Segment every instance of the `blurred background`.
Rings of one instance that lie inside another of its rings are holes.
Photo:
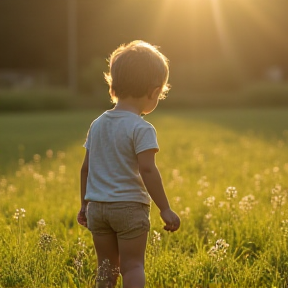
[[[282,0],[123,0],[107,0],[103,1],[91,0],[0,0],[0,111],[9,111],[87,108],[105,108],[110,106],[107,86],[104,81],[103,72],[107,70],[107,57],[119,44],[138,39],[144,40],[161,47],[160,49],[170,60],[172,90],[169,94],[169,99],[160,103],[161,107],[279,107],[288,106],[288,0]]]

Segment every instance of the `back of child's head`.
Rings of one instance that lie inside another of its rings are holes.
[[[165,94],[169,91],[169,85],[167,84],[169,75],[168,59],[159,51],[157,47],[146,42],[137,40],[126,45],[124,44],[117,48],[111,55],[109,61],[109,72],[105,74],[105,78],[110,88],[110,95],[114,101],[114,97],[122,99],[129,97],[139,98],[149,94],[156,88],[160,87],[162,91],[160,98],[165,98]]]

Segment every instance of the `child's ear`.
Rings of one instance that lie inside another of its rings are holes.
[[[161,87],[158,87],[154,88],[150,94],[149,98],[153,100],[153,99],[158,98],[162,90],[162,89]]]

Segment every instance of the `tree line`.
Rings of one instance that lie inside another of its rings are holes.
[[[216,1],[182,0],[177,1],[169,0],[123,0],[119,1],[113,0],[100,1],[92,0],[77,0],[76,7],[77,64],[80,89],[93,90],[91,83],[96,76],[96,83],[102,83],[102,72],[106,59],[116,46],[138,38],[160,46],[162,51],[170,60],[172,85],[197,91],[205,91],[210,89],[223,90],[235,89],[247,82],[260,79],[270,67],[278,66],[286,79],[288,72],[288,40],[287,36],[288,19],[287,14],[288,2],[283,0],[237,0],[233,1],[223,0]],[[12,70],[23,69],[44,71],[52,82],[66,84],[68,76],[68,9],[69,1],[31,0],[0,0],[0,37],[1,41],[0,70]]]

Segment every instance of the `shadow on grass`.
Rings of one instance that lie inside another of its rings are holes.
[[[74,111],[35,113],[13,113],[5,114],[0,116],[0,131],[1,135],[0,140],[0,175],[16,169],[19,158],[24,158],[26,162],[32,160],[34,154],[39,154],[43,157],[47,150],[51,149],[55,152],[60,151],[64,151],[70,146],[76,143],[80,148],[85,140],[87,131],[92,120],[96,118],[102,111],[84,110],[86,111]],[[191,109],[167,110],[161,109],[161,104],[159,109],[144,118],[150,121],[161,129],[177,129],[178,122],[182,129],[188,129],[193,125],[197,125],[197,123],[212,123],[228,129],[240,134],[245,134],[249,133],[254,136],[268,142],[278,139],[283,139],[285,142],[288,138],[288,109],[207,109],[203,110]]]
[[[101,111],[95,111],[71,112],[66,111],[62,112],[29,113],[10,113],[1,115],[0,120],[1,123],[0,130],[1,135],[0,140],[0,175],[9,171],[15,171],[19,158],[23,158],[28,162],[33,159],[33,155],[38,154],[44,156],[47,150],[50,149],[57,153],[57,151],[65,151],[66,148],[78,142],[80,147],[84,143],[87,131],[90,125],[91,121],[99,115]]]
[[[176,118],[185,120],[182,122],[187,124],[187,130],[191,124],[191,119],[195,124],[198,122],[212,123],[234,131],[234,132],[242,134],[243,133],[247,134],[248,133],[260,138],[265,141],[268,141],[278,139],[284,139],[288,140],[288,108],[268,108],[254,109],[242,108],[240,109],[232,108],[226,109],[195,109],[163,110],[159,112],[165,115],[170,115]],[[152,122],[160,116],[156,113],[148,116]]]

